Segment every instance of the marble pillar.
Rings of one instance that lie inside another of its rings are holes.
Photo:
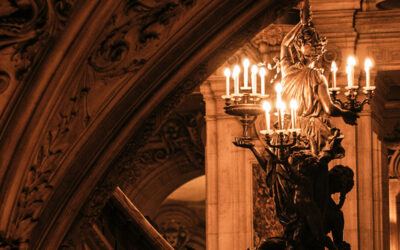
[[[339,117],[333,120],[334,125],[340,129],[345,136],[345,138],[342,144],[347,152],[345,158],[331,162],[332,166],[336,164],[341,164],[346,165],[352,168],[354,172],[355,185],[352,191],[348,195],[342,210],[344,213],[345,222],[344,239],[352,245],[352,249],[372,249],[377,250],[382,249],[389,249],[389,229],[388,188],[387,165],[384,147],[376,132],[375,125],[376,124],[370,111],[361,112],[357,127],[346,125]]]
[[[225,94],[225,79],[222,77],[213,76],[201,85],[200,89],[205,101],[206,111],[206,132],[207,136],[205,153],[206,171],[206,241],[207,249],[212,250],[222,249],[239,250],[247,249],[252,247],[252,223],[253,219],[252,208],[252,169],[251,164],[254,160],[252,155],[244,149],[234,146],[232,143],[235,137],[241,135],[241,126],[239,121],[236,117],[229,116],[224,113],[224,100],[220,97]]]

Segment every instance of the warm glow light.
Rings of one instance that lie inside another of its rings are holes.
[[[347,64],[351,66],[355,66],[356,65],[356,61],[354,57],[353,56],[349,56],[347,60]]]
[[[243,62],[244,70],[244,75],[243,73],[244,79],[244,88],[247,89],[248,87],[248,68],[250,64],[250,62],[246,57],[246,60],[245,58]]]
[[[333,61],[331,65],[331,69],[333,77],[333,88],[336,88],[336,73],[338,69],[336,63]]]
[[[259,70],[259,74],[261,79],[261,95],[265,95],[265,81],[266,69],[263,67],[262,66]]]
[[[233,70],[234,86],[234,91],[235,95],[239,95],[239,79],[240,67],[237,65],[236,65]]]
[[[348,85],[349,88],[353,87],[354,75],[354,65],[356,65],[356,61],[354,57],[353,56],[349,56],[347,60],[347,64],[346,71],[347,75]]]
[[[283,88],[282,87],[281,83],[277,83],[275,87],[276,92],[280,94],[281,93]]]
[[[237,65],[236,65],[233,70],[233,76],[237,76],[240,72],[240,67]]]
[[[296,127],[296,111],[298,107],[297,101],[293,99],[290,101],[291,115],[291,119],[292,129],[295,129]]]
[[[264,67],[261,67],[259,71],[260,76],[263,77],[266,75],[266,71]]]
[[[365,65],[366,77],[366,87],[369,88],[370,86],[370,69],[372,66],[372,62],[368,57],[365,61]]]
[[[263,108],[266,112],[270,112],[271,110],[271,106],[269,102],[265,101],[263,103]]]
[[[251,69],[252,74],[257,74],[258,70],[258,67],[255,65],[253,65]]]
[[[279,102],[278,104],[282,113],[284,113],[286,108],[286,104],[283,102]]]
[[[226,77],[226,96],[229,97],[230,91],[229,93],[230,89],[230,78],[231,72],[229,68],[225,68],[224,73],[224,74]]]
[[[337,72],[338,69],[336,63],[333,61],[331,65],[331,71],[333,72]]]
[[[278,121],[279,129],[283,129],[284,123],[284,115],[286,107],[285,103],[281,101],[280,100],[279,98],[276,103],[277,110],[278,116]]]
[[[290,107],[293,109],[297,110],[298,106],[297,101],[293,99],[290,101]]]
[[[243,65],[245,68],[249,67],[250,63],[249,59],[246,58],[245,60],[244,58]]]
[[[230,77],[231,73],[230,69],[229,68],[225,68],[224,73],[224,74],[226,77]]]
[[[265,111],[266,123],[268,132],[270,129],[270,115],[269,113],[271,109],[271,106],[269,102],[265,101],[263,103],[263,108]]]
[[[372,66],[373,65],[371,59],[367,58],[365,61],[365,70],[368,71]]]

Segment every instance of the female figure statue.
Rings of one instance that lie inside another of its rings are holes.
[[[273,193],[277,217],[284,228],[284,233],[283,237],[268,240],[263,246],[271,250],[273,245],[278,249],[327,249],[349,249],[348,244],[343,241],[342,231],[343,224],[333,225],[329,218],[340,218],[341,213],[340,208],[335,210],[330,199],[329,178],[328,164],[331,160],[344,157],[344,150],[340,144],[343,137],[338,129],[331,128],[329,121],[329,116],[341,116],[345,122],[352,125],[356,124],[357,115],[350,111],[344,110],[334,104],[330,98],[327,81],[321,70],[315,66],[325,50],[326,40],[320,38],[311,21],[309,1],[305,0],[301,9],[301,20],[284,38],[281,47],[281,59],[280,63],[283,87],[282,97],[287,103],[292,99],[296,100],[299,108],[297,110],[298,123],[302,133],[309,145],[309,150],[304,148],[293,148],[288,158],[280,159],[266,146],[266,153],[259,152],[249,140],[237,139],[234,144],[251,150],[267,175],[267,185]],[[331,230],[334,234],[334,242],[325,234]]]
[[[324,38],[320,38],[311,21],[310,8],[307,0],[305,1],[301,12],[301,20],[284,38],[281,45],[281,69],[283,85],[283,90],[282,94],[285,101],[296,100],[299,108],[297,112],[299,120],[299,125],[302,131],[306,136],[310,144],[311,151],[316,155],[323,148],[329,136],[333,136],[329,122],[328,116],[341,116],[345,122],[352,125],[356,124],[357,115],[350,111],[343,110],[334,104],[330,98],[328,91],[328,85],[327,80],[322,73],[322,69],[317,69],[316,64],[322,55],[325,46],[327,42]]]

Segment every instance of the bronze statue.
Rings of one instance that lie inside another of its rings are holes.
[[[318,61],[325,50],[325,46],[327,42],[325,38],[320,38],[311,21],[310,8],[306,0],[301,11],[301,20],[284,38],[281,45],[281,67],[283,86],[283,98],[287,101],[293,99],[297,101],[299,108],[297,111],[301,130],[306,133],[313,153],[317,154],[324,145],[328,137],[332,135],[330,126],[328,116],[341,116],[345,122],[352,125],[356,124],[357,115],[350,111],[344,110],[334,104],[329,96],[327,78],[322,74],[322,70],[316,67]]]
[[[300,128],[307,147],[293,147],[289,149],[273,149],[266,145],[265,152],[261,152],[247,139],[236,139],[234,144],[251,150],[266,173],[267,178],[266,183],[274,198],[277,217],[284,228],[284,233],[281,238],[268,239],[259,249],[318,249],[322,250],[326,247],[331,250],[342,249],[350,249],[350,245],[343,241],[343,230],[344,222],[341,210],[346,195],[354,186],[353,173],[350,168],[340,165],[336,166],[329,171],[328,164],[331,160],[344,157],[344,148],[340,145],[343,138],[339,130],[331,127],[328,116],[341,116],[345,122],[352,125],[356,124],[357,115],[351,111],[344,110],[334,104],[329,96],[327,81],[321,70],[316,65],[324,51],[326,40],[321,38],[313,26],[309,2],[305,0],[301,9],[300,21],[284,38],[281,47],[281,56],[280,63],[283,87],[282,98],[287,101],[293,99],[297,101],[299,107],[297,113]],[[330,195],[339,191],[342,199],[338,205],[332,200]],[[333,240],[326,235],[332,231]]]

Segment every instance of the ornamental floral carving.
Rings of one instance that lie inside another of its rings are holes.
[[[185,11],[194,5],[195,0],[151,1],[142,1],[127,1],[124,14],[115,16],[111,20],[108,27],[109,31],[101,43],[93,52],[89,58],[89,63],[97,73],[106,78],[118,76],[128,72],[137,72],[147,61],[159,46],[162,39],[169,36],[174,23],[180,18]]]
[[[16,1],[6,0],[0,2],[0,55],[2,59],[0,62],[0,93],[7,91],[12,86],[13,95],[18,95],[16,88],[17,83],[24,82],[34,63],[38,61],[48,46],[48,41],[56,36],[62,31],[73,8],[76,0],[18,0]],[[41,210],[40,209],[45,199],[52,190],[52,186],[49,181],[54,165],[46,163],[50,157],[58,157],[62,151],[62,147],[57,142],[68,129],[69,123],[72,117],[61,112],[58,115],[56,127],[45,135],[44,143],[39,147],[33,164],[29,169],[18,200],[17,206],[13,220],[9,241],[16,245],[27,243],[30,234],[37,220]],[[71,100],[71,104],[77,101]],[[17,90],[23,89],[23,86]]]
[[[0,62],[0,70],[2,76],[6,75],[7,81],[2,77],[0,84],[0,90],[4,91],[9,84],[10,78],[20,82],[25,74],[31,66],[34,61],[38,59],[46,46],[48,40],[63,28],[70,13],[73,7],[75,0],[16,0],[5,0],[0,2],[0,53],[2,56],[2,62]],[[13,67],[8,66],[13,64]]]

